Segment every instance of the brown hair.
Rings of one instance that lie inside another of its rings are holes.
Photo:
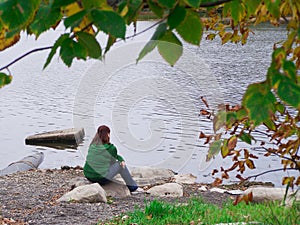
[[[109,137],[110,131],[109,127],[108,127],[104,125],[100,126],[99,125],[97,132],[94,137],[91,143],[92,144],[105,144],[110,143],[110,139]]]

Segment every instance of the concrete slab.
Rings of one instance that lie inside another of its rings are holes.
[[[82,142],[85,134],[83,128],[72,128],[70,129],[58,130],[29,136],[25,139],[25,143],[29,145],[35,145],[44,144],[42,145],[49,144],[60,144],[73,145],[77,145]]]

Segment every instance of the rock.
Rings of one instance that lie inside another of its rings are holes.
[[[148,193],[154,196],[162,197],[166,196],[167,197],[182,197],[183,195],[183,189],[182,185],[175,183],[167,183],[165,184],[164,184],[156,186],[153,187],[148,190],[147,189],[147,194]]]
[[[90,184],[94,184],[87,179],[88,178],[82,177],[77,177],[72,179],[69,182],[69,183],[71,187],[71,189],[77,188],[77,187],[86,185]]]
[[[174,172],[168,169],[159,168],[147,167],[135,167],[130,170],[133,177],[139,186],[151,186],[168,182],[170,179],[174,177]]]
[[[130,196],[131,194],[129,190],[126,185],[123,184],[116,180],[113,180],[113,181],[107,184],[100,186],[105,190],[107,198],[109,196],[117,198],[122,198]],[[91,184],[94,184],[87,179],[88,178],[82,177],[76,177],[69,181],[71,188],[73,189],[80,186]]]
[[[211,192],[225,193],[227,191],[224,189],[219,188],[213,187],[215,188],[211,188],[210,191]]]
[[[210,192],[226,193],[233,195],[240,195],[244,194],[244,191],[240,190],[229,190],[213,187],[215,188],[210,189]]]
[[[204,192],[208,190],[209,189],[205,186],[202,186],[198,188],[199,191]]]
[[[253,202],[258,202],[275,201],[277,200],[282,201],[284,198],[286,190],[286,188],[279,188],[261,187],[250,187],[252,188],[248,188],[245,192],[245,195],[250,194],[248,193],[252,192],[253,198]],[[294,196],[296,197],[291,197],[291,194],[295,193],[293,192],[290,190],[289,189],[286,201],[286,204],[290,206],[294,200],[299,201],[300,199],[300,194],[299,192]]]
[[[197,177],[191,174],[184,174],[180,175],[174,175],[174,178],[176,183],[185,184],[194,184],[196,183],[196,179]]]
[[[101,186],[105,191],[106,192],[106,196],[110,196],[116,198],[124,198],[130,196],[131,194],[129,190],[126,185],[122,184],[121,183],[116,181],[113,181],[107,184]]]
[[[68,202],[73,201],[81,203],[88,203],[107,202],[106,193],[104,189],[97,183],[93,183],[88,185],[80,186],[65,194],[60,198],[57,200],[60,202]]]
[[[41,145],[50,144],[64,144],[77,145],[82,142],[83,138],[85,134],[83,128],[70,128],[72,129],[58,130],[44,133],[33,135],[30,136],[25,139],[25,143],[30,145],[34,145],[43,144]]]

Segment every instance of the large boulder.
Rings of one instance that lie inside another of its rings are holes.
[[[174,175],[174,180],[176,183],[185,184],[195,184],[196,182],[197,177],[191,174],[177,174],[179,175]]]
[[[144,167],[136,167],[131,169],[131,173],[133,177],[133,179],[137,182],[138,186],[151,186],[159,184],[162,184],[167,182],[174,177],[174,173],[172,170],[161,168],[155,168],[146,166]]]
[[[182,197],[183,195],[183,189],[182,185],[175,183],[167,183],[165,184],[155,186],[146,191],[151,195],[161,197]]]
[[[123,183],[116,180],[111,180],[113,181],[109,183],[101,186],[105,191],[107,196],[118,198],[122,198],[130,196],[131,194],[129,190],[126,185],[123,184]],[[72,179],[68,182],[72,189],[73,189],[80,186],[91,184],[94,184],[87,179],[88,178],[82,177],[77,177]]]
[[[119,182],[113,181],[107,184],[101,186],[105,191],[106,192],[106,196],[108,196],[116,198],[123,198],[127,197],[131,195],[131,193],[126,185],[123,184]]]
[[[286,190],[286,188],[274,188],[259,186],[261,187],[253,187],[249,188],[245,191],[245,195],[250,194],[248,193],[252,192],[253,198],[253,202],[259,202],[274,201],[279,200],[277,201],[282,201],[284,198]],[[287,196],[286,203],[287,205],[291,205],[294,200],[299,201],[300,199],[300,194],[299,192],[293,197],[291,194],[295,193],[289,189]]]
[[[85,186],[80,186],[75,188],[71,191],[65,194],[60,198],[57,200],[60,202],[68,202],[73,201],[81,203],[88,203],[107,202],[106,193],[104,189],[97,183],[92,183],[94,184],[83,185]]]

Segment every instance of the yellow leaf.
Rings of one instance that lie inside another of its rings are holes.
[[[7,48],[12,46],[20,40],[20,34],[18,33],[13,36],[9,38],[6,38],[5,35],[5,29],[3,26],[2,29],[0,32],[0,51],[1,51]]]
[[[253,169],[255,169],[255,166],[253,161],[249,159],[246,159],[246,166],[247,164],[248,168]]]
[[[128,6],[126,5],[120,13],[120,14],[123,18],[128,12]]]

